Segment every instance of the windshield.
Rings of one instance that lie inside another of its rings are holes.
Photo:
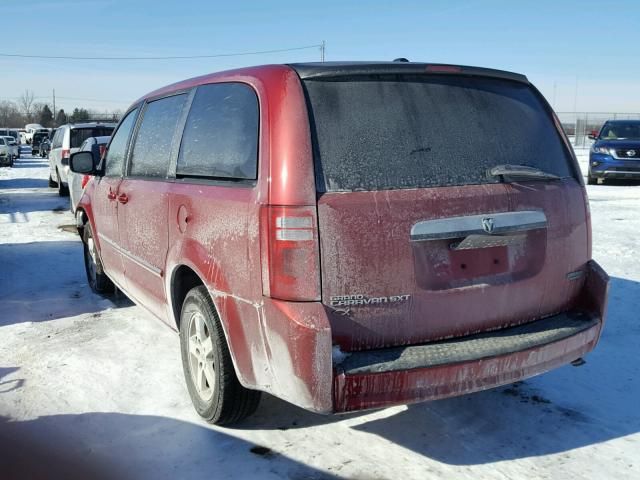
[[[606,140],[640,140],[640,123],[631,123],[627,124],[606,124],[604,125],[600,134],[599,139]]]
[[[486,174],[495,165],[512,164],[536,168],[559,177],[572,176],[571,160],[551,117],[537,94],[526,84],[498,79],[459,76],[397,75],[389,76],[371,75],[328,79],[309,79],[304,81],[310,110],[317,188],[318,192],[415,188],[492,183],[500,182],[500,178]]]

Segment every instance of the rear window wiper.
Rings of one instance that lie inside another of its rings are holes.
[[[560,177],[556,175],[534,167],[523,165],[501,164],[503,165],[497,165],[489,169],[487,173],[489,177],[516,178],[520,178],[546,180],[553,180],[560,179]]]

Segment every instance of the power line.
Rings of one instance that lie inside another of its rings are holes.
[[[316,48],[324,48],[323,44],[312,45],[282,49],[278,49],[248,52],[228,53],[205,55],[177,56],[140,57],[87,57],[65,56],[26,55],[20,54],[0,53],[0,57],[22,58],[31,59],[51,59],[74,60],[122,60],[126,61],[135,60],[167,60],[190,59],[198,59],[254,55],[285,52]]]

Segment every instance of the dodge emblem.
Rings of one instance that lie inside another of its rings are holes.
[[[490,217],[486,217],[482,219],[482,226],[485,232],[490,233],[492,233],[494,228],[494,219]]]

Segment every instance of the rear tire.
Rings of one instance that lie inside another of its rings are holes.
[[[48,182],[48,186],[51,188],[55,188],[57,187],[57,183],[55,182],[50,174]]]
[[[59,196],[64,197],[69,195],[69,191],[68,186],[64,186],[62,182],[58,171],[56,169],[57,182],[58,192]]]
[[[236,375],[220,321],[206,287],[198,286],[189,291],[183,303],[180,320],[180,338],[183,369],[188,390],[193,404],[198,414],[208,422],[219,425],[229,425],[240,421],[256,411],[260,398],[260,392],[248,389],[241,385]]]
[[[114,285],[104,272],[95,244],[92,230],[90,225],[87,221],[83,231],[83,245],[85,269],[89,286],[94,293],[101,294],[107,294],[112,293],[114,289]]]

